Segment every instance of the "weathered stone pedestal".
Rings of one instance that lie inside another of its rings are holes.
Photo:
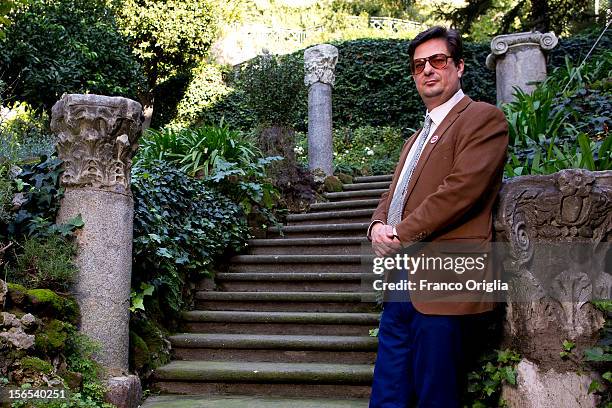
[[[504,265],[511,288],[506,310],[505,345],[519,352],[523,358],[518,367],[518,387],[505,386],[502,396],[513,408],[596,407],[597,395],[588,393],[589,384],[598,375],[579,363],[584,349],[594,345],[604,321],[603,314],[588,301],[595,299],[610,299],[612,288],[612,275],[605,265],[612,253],[612,171],[596,172],[576,169],[563,171],[547,176],[530,176],[514,178],[503,185],[495,224],[497,241],[507,241],[510,254]],[[564,339],[572,341],[577,345],[571,352],[572,358],[563,359],[560,355]]]
[[[334,69],[338,59],[338,51],[336,47],[326,44],[322,44],[307,49],[304,53],[305,67],[305,84],[309,87],[308,102],[308,144],[309,166],[310,170],[320,169],[328,176],[333,174],[333,150],[332,127],[332,88],[335,80]]]
[[[514,86],[527,93],[531,93],[535,87],[534,82],[540,82],[546,80],[546,56],[544,52],[552,49],[557,45],[558,40],[554,33],[525,32],[521,33],[502,35],[495,37],[491,43],[491,51],[486,60],[487,67],[496,72],[497,105],[513,101]]]
[[[80,330],[101,345],[101,351],[95,356],[110,377],[119,377],[109,379],[110,395],[123,394],[134,400],[140,389],[138,377],[128,375],[129,329],[129,317],[133,227],[133,201],[130,189],[131,160],[137,148],[137,140],[141,134],[142,112],[140,104],[126,98],[75,94],[65,96],[53,106],[51,128],[58,136],[57,148],[59,156],[63,161],[64,171],[61,177],[61,184],[65,189],[57,221],[62,223],[80,214],[85,225],[77,234],[78,249],[76,261],[79,271],[73,290],[80,307],[82,316]],[[138,406],[121,403],[118,397],[114,403],[120,406]],[[117,392],[117,388],[122,388],[124,392]]]

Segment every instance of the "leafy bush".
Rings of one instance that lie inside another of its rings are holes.
[[[222,124],[219,126],[203,126],[193,129],[184,128],[176,130],[169,128],[159,131],[152,130],[143,138],[141,151],[136,158],[136,163],[145,164],[157,159],[169,161],[191,176],[202,178],[210,185],[227,195],[242,206],[248,215],[254,205],[263,210],[272,222],[274,218],[269,211],[275,204],[276,192],[265,174],[265,167],[281,157],[263,157],[254,140],[247,134],[231,130]]]
[[[154,297],[159,300],[162,311],[172,315],[178,313],[187,302],[183,292],[188,290],[185,284],[212,273],[212,265],[227,251],[236,251],[242,248],[249,237],[245,219],[239,206],[226,197],[206,185],[204,181],[192,178],[169,164],[161,161],[150,162],[146,169],[138,165],[133,168],[133,189],[135,202],[133,283],[132,287],[139,288],[142,282],[152,284],[155,288]]]
[[[24,2],[11,17],[13,22],[6,30],[6,37],[0,41],[0,72],[8,87],[6,96],[29,102],[36,108],[44,107],[47,111],[64,93],[93,93],[134,97],[144,78],[123,37],[119,34],[112,14],[103,0],[40,0]]]
[[[360,175],[371,175],[388,174],[393,171],[399,159],[400,153],[404,143],[404,139],[399,129],[390,127],[383,127],[363,126],[353,130],[347,127],[334,129],[333,134],[333,140],[334,148],[333,157],[336,172]],[[297,137],[297,145],[296,150],[301,161],[307,163],[308,142],[305,134],[299,133]]]
[[[515,367],[520,360],[520,355],[510,349],[504,350],[494,350],[489,353],[483,354],[480,359],[480,365],[477,370],[471,371],[468,375],[468,382],[467,397],[472,401],[467,405],[473,408],[482,408],[504,406],[500,400],[501,390],[502,384],[516,385],[516,369]]]
[[[274,186],[279,192],[277,214],[286,209],[293,212],[300,212],[306,209],[315,199],[316,184],[313,176],[305,165],[297,161],[296,152],[300,151],[296,146],[296,135],[292,129],[280,126],[274,126],[259,130],[259,144],[266,155],[278,156],[283,158],[283,160],[271,163],[266,172],[271,179]]]
[[[30,105],[24,102],[15,102],[12,106],[0,107],[0,160],[8,161],[16,163],[35,159],[42,155],[50,155],[54,150],[54,138],[48,128],[49,119],[45,112],[39,112],[31,108]]]
[[[203,63],[192,71],[192,75],[184,93],[183,97],[177,105],[176,112],[172,125],[185,126],[190,126],[195,124],[210,123],[214,122],[213,117],[202,114],[225,98],[232,90],[224,81],[224,76],[229,74],[230,68],[214,64]],[[166,122],[160,122],[164,124],[170,122],[170,119]]]
[[[609,132],[612,90],[606,88],[605,83],[612,74],[612,52],[604,52],[599,57],[580,68],[575,68],[569,58],[565,57],[565,66],[555,69],[545,81],[539,84],[531,94],[527,94],[517,89],[515,94],[516,100],[505,105],[504,108],[509,125],[510,147],[510,160],[506,167],[506,177],[528,174],[548,174],[567,168],[585,168],[593,171],[612,169],[612,136]]]
[[[38,236],[56,232],[65,233],[66,229],[53,228],[63,191],[59,184],[59,178],[62,171],[61,166],[61,160],[54,156],[49,157],[42,157],[39,162],[25,165],[14,181],[16,188],[21,194],[21,204],[15,214],[13,222],[9,224],[7,230],[9,237],[30,236]]]
[[[295,57],[289,58],[273,56],[268,53],[264,54],[250,61],[238,73],[238,80],[245,93],[247,105],[253,112],[258,124],[263,127],[276,125],[281,126],[293,124],[297,118],[296,107],[301,104],[303,108],[307,95],[303,79],[304,75],[303,61]]]

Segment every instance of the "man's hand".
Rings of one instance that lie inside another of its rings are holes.
[[[372,228],[371,232],[372,244],[375,254],[380,257],[387,256],[399,251],[402,248],[401,243],[398,238],[394,236],[393,230],[393,226],[380,223],[376,223]]]

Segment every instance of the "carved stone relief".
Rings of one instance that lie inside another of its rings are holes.
[[[603,316],[589,301],[593,299],[610,298],[612,283],[611,271],[606,269],[605,262],[610,256],[612,224],[612,172],[592,172],[573,168],[547,176],[517,177],[504,184],[495,221],[497,241],[507,241],[510,253],[504,267],[511,283],[507,309],[507,333],[522,350],[520,351],[536,361],[558,358],[558,344],[566,338],[586,345],[595,338],[604,321]]]

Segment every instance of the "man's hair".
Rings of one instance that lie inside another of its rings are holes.
[[[434,26],[420,33],[409,43],[408,50],[411,65],[414,58],[414,54],[417,47],[421,44],[432,39],[441,38],[445,40],[451,56],[456,64],[458,64],[459,60],[463,58],[463,51],[462,42],[460,34],[457,30],[450,29],[440,26]]]

